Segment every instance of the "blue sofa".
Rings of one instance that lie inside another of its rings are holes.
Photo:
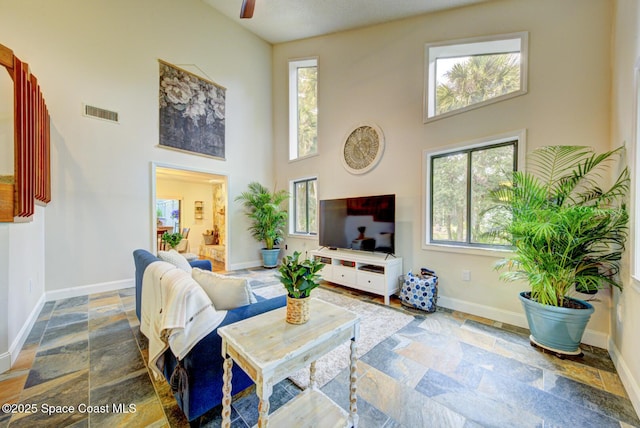
[[[174,371],[181,376],[174,376],[174,394],[179,405],[189,421],[193,421],[222,402],[223,368],[223,359],[221,353],[221,338],[218,334],[216,329],[194,346],[181,362],[178,371],[178,361],[169,348],[165,353],[164,358],[165,363],[164,372],[165,378],[170,384]],[[257,295],[258,302],[250,305],[244,306],[228,311],[220,327],[281,307],[286,305],[286,297],[282,296],[266,300]],[[144,271],[149,264],[160,259],[145,250],[138,249],[133,252],[135,267],[136,299],[136,313],[139,321],[141,317],[141,290]],[[254,382],[235,364],[232,373],[232,393],[235,394],[251,386]],[[202,269],[211,270],[211,263],[207,260],[199,260],[189,263],[194,267]],[[186,373],[186,379],[175,380]],[[181,384],[181,388],[175,387],[177,383]]]

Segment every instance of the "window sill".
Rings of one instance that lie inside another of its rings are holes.
[[[452,245],[438,244],[428,243],[430,244],[423,244],[422,249],[430,251],[452,253],[497,258],[502,258],[507,256],[512,253],[510,250],[502,249],[481,248]]]
[[[289,232],[288,237],[292,238],[296,238],[314,240],[318,240],[318,235],[316,234],[312,234],[294,233],[290,233]]]
[[[493,98],[480,102],[443,113],[437,115],[427,116],[423,118],[423,123],[427,124],[441,119],[450,117],[458,115],[469,111],[487,106],[496,103],[514,98],[519,96],[526,95],[528,91],[526,90],[519,90],[497,97]]]
[[[301,161],[319,156],[319,154],[318,153],[315,153],[311,154],[295,158],[291,159],[289,159],[289,163],[293,163],[296,162]]]

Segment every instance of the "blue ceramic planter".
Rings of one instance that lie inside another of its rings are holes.
[[[583,334],[594,308],[590,303],[577,299],[567,298],[578,302],[584,305],[587,309],[576,309],[543,305],[525,297],[529,292],[522,292],[519,296],[524,308],[532,338],[538,344],[545,348],[567,354],[581,354],[579,347]]]
[[[270,250],[265,248],[262,248],[263,267],[268,268],[272,268],[277,267],[280,250],[279,248],[275,248]]]

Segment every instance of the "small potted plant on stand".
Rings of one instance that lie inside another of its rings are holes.
[[[629,174],[627,168],[623,168],[608,191],[601,188],[599,182],[604,179],[606,168],[623,149],[597,154],[590,147],[574,146],[550,146],[535,150],[528,159],[529,172],[514,172],[513,182],[505,183],[491,193],[497,206],[494,217],[503,219],[494,232],[497,236],[512,243],[513,253],[496,264],[496,269],[505,269],[500,278],[507,281],[525,280],[531,289],[519,294],[531,333],[531,344],[551,351],[561,357],[565,355],[582,355],[579,346],[586,326],[594,309],[590,303],[568,296],[576,288],[595,291],[606,286],[623,287],[617,275],[628,232],[628,214],[623,203],[629,187]]]
[[[287,290],[287,297],[286,322],[294,324],[305,324],[310,318],[309,307],[310,294],[312,290],[319,286],[320,275],[316,274],[325,265],[315,259],[306,259],[303,261],[299,261],[300,253],[296,250],[292,256],[285,256],[279,269],[280,275],[276,275]]]
[[[282,203],[289,198],[289,193],[283,190],[272,192],[258,182],[253,182],[248,185],[248,190],[239,195],[235,200],[242,202],[246,210],[246,214],[253,223],[249,228],[252,235],[257,241],[265,243],[265,248],[262,249],[263,267],[272,268],[277,266],[278,257],[280,249],[274,246],[280,243],[284,236],[288,215],[287,211],[282,207]]]
[[[175,233],[171,233],[165,232],[162,236],[162,241],[172,249],[176,249],[175,248],[180,242],[183,238],[182,234],[177,232]]]

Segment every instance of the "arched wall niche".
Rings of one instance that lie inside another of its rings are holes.
[[[36,77],[30,71],[28,64],[16,57],[12,50],[0,44],[0,64],[8,72],[11,83],[4,80],[0,81],[0,89],[12,91],[13,108],[5,106],[7,102],[11,105],[11,97],[2,96],[0,102],[4,104],[0,108],[0,154],[13,153],[13,169],[7,160],[0,163],[0,222],[11,222],[30,221],[35,211],[35,203],[46,205],[51,199],[50,166],[50,117]],[[11,149],[12,139],[13,135],[13,152]]]

